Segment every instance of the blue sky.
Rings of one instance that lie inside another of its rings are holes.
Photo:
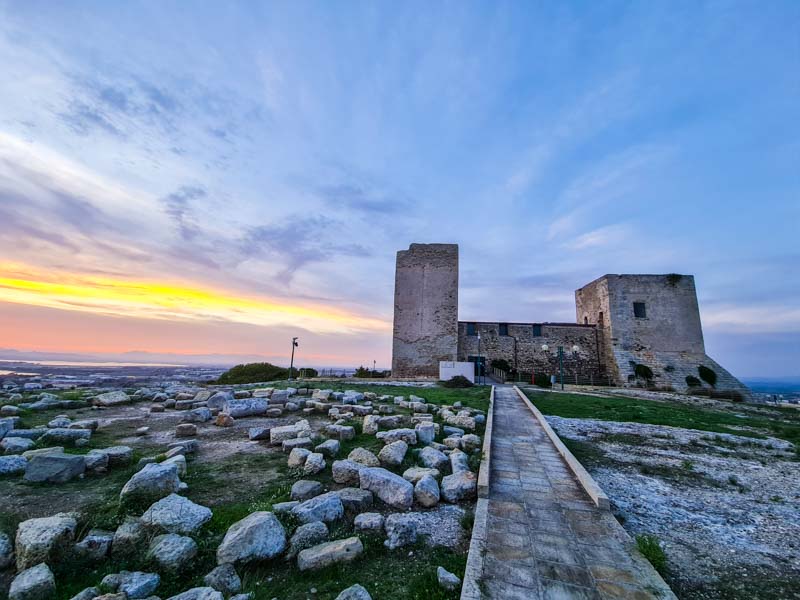
[[[66,351],[184,353],[283,357],[286,337],[299,330],[311,364],[389,363],[393,278],[395,252],[413,242],[459,242],[461,249],[461,319],[574,320],[573,290],[604,273],[678,272],[695,274],[709,353],[738,375],[800,375],[800,244],[800,4],[795,2],[389,3],[35,2],[0,2],[0,264],[9,276],[88,285],[89,278],[161,282],[345,315],[334,328],[324,318],[232,318],[230,312],[137,310],[7,296],[0,299],[0,325],[27,324],[1,346]],[[81,327],[96,332],[92,343],[72,339]]]

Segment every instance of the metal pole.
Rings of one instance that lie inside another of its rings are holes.
[[[560,346],[558,347],[559,353],[559,362],[560,378],[560,382],[562,391],[564,390],[563,369],[563,348],[564,347]]]
[[[292,380],[293,370],[293,362],[295,350],[295,347],[298,346],[297,339],[299,338],[296,337],[292,338],[292,347],[290,365],[289,380],[291,381]]]

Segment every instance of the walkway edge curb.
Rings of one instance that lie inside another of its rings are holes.
[[[598,508],[605,510],[610,510],[610,502],[608,497],[579,461],[575,457],[564,444],[549,424],[542,413],[536,408],[522,391],[515,384],[514,389],[519,396],[526,404],[532,412],[559,453],[572,471],[579,483],[583,488]]]
[[[485,552],[487,522],[488,516],[491,450],[492,439],[495,386],[492,386],[491,390],[482,450],[482,459],[479,471],[477,488],[478,498],[475,509],[473,525],[461,592],[460,600],[480,600],[482,596],[481,589],[481,582]]]
[[[477,485],[477,493],[479,498],[488,498],[489,494],[490,472],[491,448],[493,425],[493,412],[494,406],[495,386],[492,386],[490,394],[489,407],[487,413],[482,450],[482,459],[479,470]]]

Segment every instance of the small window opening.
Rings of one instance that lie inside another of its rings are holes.
[[[467,335],[470,336],[476,336],[477,334],[476,327],[476,323],[472,322],[468,322],[470,323],[467,323]]]
[[[589,324],[588,320],[588,316],[585,316],[584,319],[584,324],[587,325]]]
[[[507,336],[509,335],[508,330],[508,324],[506,323],[500,323],[499,326],[499,335],[503,336]]]
[[[634,302],[633,304],[634,312],[634,316],[637,318],[646,318],[646,307],[644,302]]]
[[[541,337],[542,335],[542,326],[539,324],[535,324],[532,326],[533,332],[533,336],[536,337]]]

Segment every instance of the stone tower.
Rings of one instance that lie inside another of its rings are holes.
[[[409,249],[397,253],[395,284],[392,371],[394,377],[439,376],[439,361],[455,361],[457,356],[458,327],[458,244],[410,244]]]
[[[686,389],[686,375],[698,376],[698,365],[704,365],[714,370],[718,376],[718,387],[749,394],[749,390],[706,354],[694,279],[691,275],[668,274],[664,275],[605,275],[581,288],[575,292],[577,322],[597,325],[599,350],[610,376],[620,384],[625,384],[633,376],[635,364],[645,364],[654,372],[656,385],[669,385],[678,390]]]

